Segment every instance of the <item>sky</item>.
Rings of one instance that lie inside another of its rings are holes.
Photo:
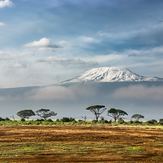
[[[84,108],[91,104],[100,103],[110,107],[114,107],[123,108],[131,114],[136,112],[144,114],[148,117],[153,117],[160,118],[163,113],[162,107],[163,103],[162,84],[154,83],[150,86],[146,85],[130,85],[132,86],[123,85],[119,87],[113,85],[104,87],[100,86],[75,86],[65,87],[52,85],[75,77],[92,68],[104,66],[113,66],[129,68],[134,72],[141,75],[163,77],[163,1],[161,0],[40,0],[0,0],[0,97],[1,111],[4,116],[13,115],[18,111],[23,108],[37,109],[42,107],[49,108],[53,108],[60,116],[65,115],[69,116],[74,115],[88,115]],[[16,87],[41,86],[43,87],[23,88],[18,88]],[[5,88],[16,88],[17,89],[2,89]]]
[[[43,85],[53,84],[77,76],[87,70],[95,67],[106,66],[111,66],[126,67],[137,73],[142,75],[163,77],[163,36],[163,1],[161,0],[85,0],[24,0],[0,0],[0,88],[20,87],[24,86]]]

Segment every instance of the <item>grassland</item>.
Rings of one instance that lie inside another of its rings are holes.
[[[43,125],[38,126],[34,125],[20,126],[0,126],[0,162],[9,163],[11,162],[30,163],[70,162],[137,162],[163,162],[163,129],[159,127],[137,126],[114,126],[102,124],[100,125],[93,124],[87,125],[68,125],[64,124],[64,125],[43,126]]]

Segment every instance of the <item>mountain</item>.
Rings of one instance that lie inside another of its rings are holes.
[[[97,68],[94,68],[85,72],[85,73],[78,77],[70,80],[64,81],[67,82],[135,82],[152,81],[163,81],[163,78],[153,77],[148,77],[140,75],[137,74],[126,68],[112,67],[101,67]]]

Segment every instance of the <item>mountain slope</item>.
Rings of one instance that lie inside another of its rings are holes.
[[[163,81],[163,79],[162,78],[154,77],[147,77],[139,75],[135,73],[130,70],[125,68],[113,67],[101,67],[99,68],[94,68],[85,72],[85,73],[78,77],[70,80],[65,81],[68,82],[90,82],[88,81],[97,82],[129,82],[133,81],[133,82],[150,81]]]

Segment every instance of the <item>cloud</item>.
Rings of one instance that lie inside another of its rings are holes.
[[[0,101],[13,101],[18,100],[41,101],[57,101],[55,102],[62,101],[71,101],[76,102],[73,100],[81,101],[84,99],[88,99],[95,96],[96,94],[96,87],[95,87],[88,85],[73,85],[69,86],[57,85],[48,85],[50,86],[32,87],[26,87],[7,89],[0,89]]]
[[[10,0],[0,0],[0,8],[12,7],[13,6],[13,2]]]
[[[113,45],[112,49],[115,45],[115,47],[121,47],[122,49],[135,48],[139,49],[143,47],[144,48],[149,48],[157,46],[161,46],[163,42],[162,36],[163,32],[163,23],[154,23],[156,24],[144,26],[139,28],[134,28],[127,31],[128,30],[122,30],[115,32],[106,32],[100,31],[96,34],[102,41],[103,39],[102,43],[109,44],[109,43]]]
[[[135,86],[131,86],[118,89],[113,93],[113,97],[117,99],[126,100],[131,100],[135,101],[137,100],[142,101],[146,100],[155,101],[163,101],[163,86],[152,86],[150,87],[139,85]]]
[[[75,97],[73,91],[72,91],[69,89],[65,87],[59,86],[50,86],[48,87],[44,87],[37,90],[35,90],[31,92],[31,96],[29,96],[30,99],[35,100],[67,100],[74,99]]]
[[[2,27],[6,25],[4,22],[0,22],[0,27]]]
[[[91,44],[101,42],[95,38],[86,36],[81,36],[79,39],[84,43]]]
[[[110,64],[115,61],[119,62],[120,61],[125,58],[127,57],[125,56],[120,54],[114,53],[109,54],[104,55],[104,54],[99,55],[95,55],[92,57],[87,57],[87,60],[94,62],[96,62],[100,64],[103,63],[110,63]]]
[[[61,48],[61,46],[56,44],[52,43],[50,39],[43,37],[45,38],[41,38],[40,40],[33,41],[29,43],[25,44],[25,47],[31,48],[46,49],[54,49]]]
[[[41,87],[37,89],[34,89],[30,91],[26,94],[26,97],[29,99],[38,101],[42,100],[49,101],[53,100],[58,101],[68,101],[81,100],[86,99],[92,97],[94,97],[96,94],[96,87],[85,85],[74,85],[67,87],[65,86],[55,85],[53,86]]]
[[[90,67],[99,65],[97,63],[97,62],[86,61],[82,59],[68,58],[61,57],[55,56],[50,56],[48,57],[43,59],[39,59],[38,62],[42,63],[55,64],[59,64],[65,66],[65,65],[67,66],[71,65],[72,67],[76,66],[80,67],[81,66]]]

